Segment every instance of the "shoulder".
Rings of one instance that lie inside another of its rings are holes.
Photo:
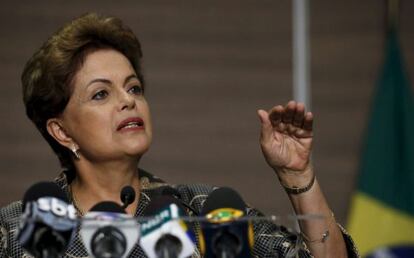
[[[190,199],[197,198],[204,198],[204,199],[214,190],[218,188],[218,187],[213,186],[205,184],[178,184],[176,185],[171,185],[175,188],[185,197]]]
[[[17,242],[17,236],[20,219],[22,211],[22,201],[17,201],[1,208],[0,209],[0,257],[5,257],[6,254],[11,255],[14,257],[20,257],[24,254],[20,246]]]
[[[202,208],[205,201],[209,195],[216,187],[204,184],[181,184],[177,185],[173,185],[174,188],[177,189],[180,194],[181,199],[187,203],[192,207],[194,207],[197,211],[201,211]]]
[[[22,211],[22,203],[21,201],[18,201],[11,203],[8,205],[0,208],[0,222],[2,227],[7,225],[14,224],[14,222],[18,220],[21,215]]]
[[[179,198],[187,204],[199,211],[201,210],[202,205],[208,196],[216,187],[204,184],[170,184],[166,182],[162,179],[150,173],[143,169],[139,168],[139,176],[142,189],[146,190],[154,195],[160,194],[159,191],[166,187],[171,187],[177,190],[179,194]]]

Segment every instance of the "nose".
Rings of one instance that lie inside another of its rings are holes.
[[[125,110],[133,109],[135,106],[135,100],[133,96],[127,92],[123,91],[122,91],[118,93],[119,99],[119,109],[120,111]]]

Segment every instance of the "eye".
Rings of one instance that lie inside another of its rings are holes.
[[[136,95],[143,95],[144,91],[142,87],[138,85],[134,85],[136,86],[132,86],[128,91],[130,93]]]
[[[108,93],[106,90],[101,90],[99,91],[92,96],[92,99],[95,100],[101,100],[107,97]]]

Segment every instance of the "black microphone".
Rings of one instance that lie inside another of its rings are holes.
[[[133,187],[129,186],[126,186],[122,188],[120,196],[122,203],[123,203],[122,208],[123,209],[125,210],[129,205],[130,204],[134,202],[136,195],[136,193]]]
[[[162,195],[164,195],[171,196],[177,199],[181,199],[182,196],[181,196],[180,192],[176,189],[170,186],[162,186],[161,188],[160,186],[161,194]]]
[[[189,210],[195,215],[198,216],[199,214],[199,212],[197,211],[187,203],[182,200],[182,196],[180,192],[176,189],[170,186],[161,186],[160,189],[161,195],[167,196],[171,196],[173,197],[180,202],[181,206],[182,205]]]
[[[95,205],[83,218],[80,232],[84,245],[91,256],[98,258],[119,258],[126,257],[138,241],[139,233],[138,224],[135,218],[126,214],[122,207],[114,202],[106,201]]]
[[[23,211],[19,228],[18,236],[18,240],[22,246],[24,248],[35,257],[47,258],[52,257],[57,257],[63,254],[74,238],[77,226],[76,213],[74,206],[69,203],[67,198],[63,191],[54,182],[39,182],[30,187],[26,192],[23,198]]]
[[[246,213],[246,205],[238,193],[231,189],[223,187],[214,190],[207,198],[202,209],[201,213],[206,217],[207,221],[200,222],[204,241],[201,245],[201,251],[205,258],[215,257],[224,258],[241,258],[252,257],[251,252],[253,245],[253,229],[251,224],[245,219]]]
[[[141,224],[141,234],[140,245],[149,258],[185,258],[192,255],[195,249],[195,237],[194,233],[186,223],[180,218],[186,215],[185,210],[177,200],[171,197],[163,196],[153,198],[144,212],[144,216],[149,218],[148,220]]]

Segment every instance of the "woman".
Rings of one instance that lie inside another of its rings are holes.
[[[109,200],[120,203],[119,194],[124,185],[135,187],[138,197],[125,211],[131,215],[139,216],[158,188],[167,184],[138,167],[141,157],[149,148],[152,138],[152,127],[149,108],[144,95],[145,87],[140,65],[142,55],[140,45],[135,35],[116,18],[88,14],[72,21],[52,36],[33,56],[27,63],[22,76],[24,99],[27,114],[58,156],[64,171],[56,180],[76,208],[79,216],[83,216],[96,203]],[[263,110],[257,111],[262,125],[260,145],[267,162],[275,172],[289,197],[297,214],[322,214],[326,218],[318,222],[304,222],[300,225],[308,250],[301,251],[301,257],[357,257],[352,241],[336,223],[333,215],[322,193],[314,174],[310,160],[313,115],[305,110],[304,105],[291,101],[285,106],[276,106],[267,112]],[[256,222],[254,226],[256,243],[253,252],[258,257],[282,257],[291,249],[293,240],[290,235],[279,227],[268,222]],[[21,202],[15,202],[2,209],[0,214],[1,234],[0,257],[21,257],[24,253],[16,241],[16,220],[21,214]],[[190,203],[195,210],[200,210],[203,202],[213,188],[201,185],[175,185],[185,203]],[[78,236],[67,252],[67,257],[79,257],[88,256]],[[138,244],[133,251],[130,257],[145,257]],[[256,209],[249,209],[249,215],[261,215]],[[193,257],[199,257],[198,251]]]

